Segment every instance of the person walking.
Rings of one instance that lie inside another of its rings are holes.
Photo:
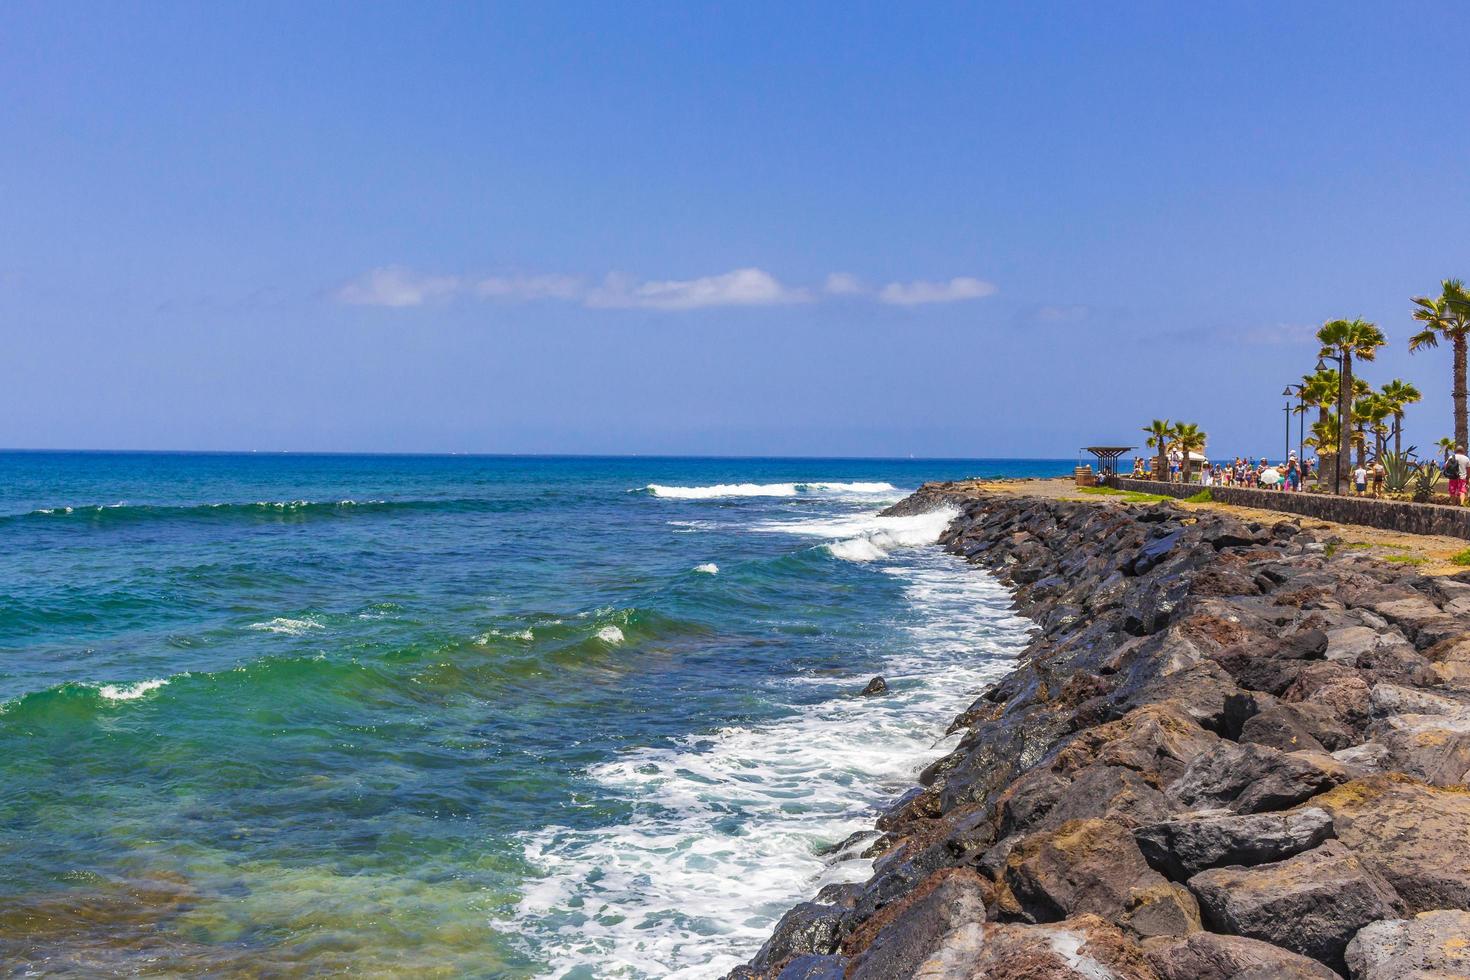
[[[1298,492],[1301,488],[1301,469],[1298,461],[1294,455],[1289,458],[1287,466],[1287,489],[1292,492]]]
[[[1354,471],[1353,476],[1357,496],[1365,495],[1367,488],[1368,472],[1362,464],[1359,464]]]
[[[1470,475],[1470,457],[1465,456],[1465,446],[1457,443],[1453,452],[1446,459],[1444,469],[1452,502],[1457,506],[1464,506],[1467,490],[1467,475]]]
[[[1386,473],[1386,469],[1380,460],[1375,459],[1372,465],[1371,475],[1373,488],[1372,491],[1374,497],[1381,497],[1382,495]]]

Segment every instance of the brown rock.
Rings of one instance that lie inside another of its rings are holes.
[[[1083,820],[1064,823],[1056,831],[1033,834],[1011,850],[1003,872],[1003,882],[1023,917],[1038,923],[1083,914],[1098,914],[1141,935],[1180,935],[1198,928],[1198,910],[1187,890],[1173,884],[1148,867],[1131,834],[1116,823],[1098,820]]]
[[[1331,812],[1337,837],[1394,886],[1410,913],[1447,908],[1470,908],[1470,791],[1463,787],[1431,787],[1399,775],[1379,775],[1351,782],[1313,800],[1313,804]]]
[[[1144,941],[1145,955],[1162,980],[1238,980],[1243,977],[1282,980],[1339,980],[1338,975],[1317,961],[1268,943],[1244,937],[1199,932],[1183,938],[1155,938]]]
[[[843,942],[843,952],[855,958],[852,978],[880,978],[946,974],[921,972],[950,960],[971,961],[980,949],[987,901],[991,896],[990,884],[969,869],[947,869],[930,877],[902,901],[885,908],[867,921]]]
[[[1195,814],[1138,828],[1133,834],[1150,866],[1179,881],[1209,868],[1226,865],[1248,866],[1278,861],[1297,853],[1313,848],[1332,836],[1332,821],[1328,812],[1316,807],[1304,807],[1284,812],[1242,815],[1222,810]]]
[[[1230,867],[1206,870],[1188,881],[1198,900],[1205,920],[1212,930],[1250,937],[1281,946],[1340,969],[1346,946],[1359,928],[1371,921],[1396,915],[1402,904],[1391,886],[1340,842],[1329,840],[1316,848],[1281,862],[1249,868]]]
[[[1033,925],[991,923],[985,926],[982,948],[975,959],[948,973],[938,972],[921,974],[927,980],[976,980],[980,978],[1003,980],[1159,980],[1135,941],[1099,917],[1086,915],[1053,923]]]

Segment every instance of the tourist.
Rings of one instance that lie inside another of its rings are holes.
[[[1382,495],[1386,473],[1386,469],[1381,461],[1375,459],[1372,465],[1371,473],[1373,488],[1373,495],[1380,498]]]
[[[1445,459],[1444,472],[1448,482],[1449,493],[1455,506],[1464,506],[1467,488],[1467,474],[1470,474],[1470,457],[1465,456],[1465,446],[1458,443],[1454,448],[1454,452]]]
[[[1177,449],[1169,451],[1170,472],[1169,477],[1171,482],[1180,482],[1182,457]]]
[[[1146,476],[1144,469],[1142,457],[1135,457],[1132,476],[1136,479],[1142,479]]]
[[[1299,463],[1294,454],[1288,459],[1287,470],[1287,490],[1294,492],[1301,490],[1301,471]]]
[[[1364,495],[1367,489],[1368,473],[1364,466],[1360,463],[1353,473],[1353,478],[1357,495],[1360,496]]]
[[[1209,461],[1205,461],[1202,467],[1201,474],[1201,486],[1210,487],[1214,485],[1214,481],[1212,465]]]

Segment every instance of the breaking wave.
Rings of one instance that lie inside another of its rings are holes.
[[[731,497],[793,497],[805,494],[841,494],[872,495],[896,493],[896,489],[892,484],[883,482],[804,482],[760,484],[751,483],[704,486],[672,486],[650,484],[640,489],[657,497],[692,500]]]

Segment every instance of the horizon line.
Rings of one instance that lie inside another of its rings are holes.
[[[1055,462],[1078,458],[1073,456],[891,456],[773,454],[630,453],[484,452],[448,451],[301,450],[183,449],[134,449],[39,447],[0,447],[1,454],[173,455],[268,456],[361,456],[439,458],[550,458],[573,459],[655,459],[806,460],[905,462],[981,461]]]

